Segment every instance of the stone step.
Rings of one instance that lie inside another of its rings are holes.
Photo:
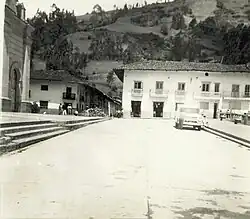
[[[16,150],[18,150],[28,146],[32,144],[38,143],[38,142],[49,139],[53,137],[60,135],[64,134],[70,131],[68,130],[63,129],[61,130],[60,130],[44,134],[32,136],[33,137],[28,137],[12,141],[11,143],[6,145],[0,146],[0,155]]]
[[[73,124],[86,122],[93,121],[102,120],[103,118],[104,117],[99,117],[97,118],[90,118],[78,120],[72,120],[62,121],[59,123],[68,124]]]
[[[0,128],[0,131],[1,135],[5,135],[6,134],[20,131],[33,130],[47,128],[51,127],[55,127],[59,126],[55,123],[47,123],[43,124],[27,125],[16,126],[4,128]]]
[[[50,132],[59,131],[57,130],[61,130],[64,128],[62,127],[50,127],[52,128],[47,128],[31,130],[25,131],[21,131],[8,134],[6,134],[7,137],[11,137],[12,139],[13,140],[23,138],[25,138],[29,136],[44,134]]]
[[[80,128],[93,124],[109,120],[110,119],[97,119],[99,120],[94,120],[81,122],[70,124],[66,124],[65,127],[71,130],[77,129]]]
[[[52,123],[52,121],[46,120],[47,121],[43,120],[35,120],[33,121],[26,121],[12,122],[8,122],[0,123],[0,128],[4,128],[18,126],[32,125],[39,124]]]

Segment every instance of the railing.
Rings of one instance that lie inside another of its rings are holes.
[[[143,89],[132,89],[131,91],[131,95],[134,96],[143,96]]]
[[[250,92],[233,92],[227,91],[229,92],[225,91],[227,92],[223,92],[223,97],[232,98],[250,98]]]
[[[176,90],[175,93],[176,96],[185,96],[186,95],[186,91],[184,90]]]
[[[75,93],[71,93],[63,92],[63,99],[74,100],[75,100],[76,96],[76,94]]]
[[[155,89],[151,89],[150,88],[149,93],[151,97],[167,97],[168,95],[168,91],[166,90],[161,89],[157,89],[153,90]]]
[[[221,93],[219,92],[206,92],[202,91],[200,94],[200,96],[205,97],[220,97],[221,95]]]

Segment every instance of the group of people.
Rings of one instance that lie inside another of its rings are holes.
[[[71,115],[72,115],[72,105],[70,104],[67,105],[65,104],[62,105],[60,102],[59,109],[59,115],[68,115],[66,114]]]

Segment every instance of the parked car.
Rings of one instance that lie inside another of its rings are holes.
[[[188,106],[182,105],[178,110],[175,119],[175,126],[177,129],[181,129],[185,126],[190,126],[199,130],[201,130],[201,128],[203,125],[203,118],[201,114],[200,113],[200,109],[197,107]]]

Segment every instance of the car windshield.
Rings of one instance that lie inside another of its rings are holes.
[[[199,113],[199,109],[197,108],[182,108],[181,107],[180,112],[189,113]]]

